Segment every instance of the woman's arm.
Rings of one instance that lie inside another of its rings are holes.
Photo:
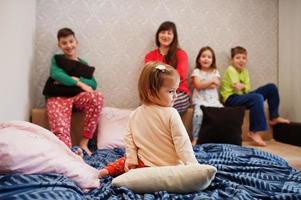
[[[176,54],[177,58],[177,64],[176,69],[180,77],[180,81],[182,81],[186,79],[187,79],[188,69],[188,58],[186,52],[182,50],[178,50]]]
[[[144,59],[144,63],[146,64],[147,62],[154,61],[153,57],[150,51],[149,53],[147,53]]]

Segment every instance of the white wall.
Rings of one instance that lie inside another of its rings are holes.
[[[299,0],[280,0],[279,3],[279,85],[281,100],[281,113],[287,117],[292,121],[301,121],[301,65],[301,1]]]
[[[0,103],[0,120],[21,119],[27,120],[31,106],[43,106],[44,100],[41,91],[49,72],[49,60],[52,54],[58,51],[56,44],[56,31],[63,26],[68,26],[74,29],[80,41],[79,54],[93,65],[97,67],[96,76],[99,86],[105,97],[106,105],[121,107],[133,107],[139,104],[136,89],[138,72],[141,67],[145,53],[154,47],[154,36],[159,24],[165,20],[171,20],[177,23],[181,45],[189,54],[190,71],[194,66],[194,59],[200,47],[210,44],[216,51],[219,68],[222,72],[227,65],[230,47],[237,45],[244,45],[249,51],[249,67],[254,88],[267,82],[277,83],[278,77],[278,62],[277,58],[278,48],[278,1],[270,0],[263,1],[259,0],[249,1],[225,0],[221,5],[220,1],[187,1],[184,6],[183,1],[106,1],[66,0],[62,1],[48,0],[41,1],[29,0],[0,0],[0,66],[2,74],[0,81],[1,98]]]
[[[36,0],[0,0],[0,61],[1,59],[0,67],[1,71],[0,84],[1,97],[0,102],[0,121],[13,120],[28,120],[29,112],[32,103],[30,87],[31,72],[33,68],[33,55],[35,27]]]
[[[78,55],[96,67],[95,76],[98,83],[98,88],[104,96],[105,106],[110,106],[126,108],[133,108],[139,105],[137,86],[138,76],[143,64],[143,60],[147,51],[155,48],[155,34],[159,25],[166,20],[174,21],[178,29],[180,46],[188,53],[190,72],[195,66],[195,58],[200,48],[207,45],[211,46],[216,52],[218,68],[222,74],[227,65],[231,47],[242,45],[248,49],[248,68],[250,72],[252,88],[255,88],[266,83],[271,82],[278,84],[278,0],[253,0],[249,1],[233,0],[186,0],[182,1],[176,0],[113,0],[109,1],[99,0],[66,0],[62,1],[54,0],[38,0],[37,5],[36,29],[37,33],[35,50],[34,87],[34,105],[41,108],[45,102],[42,92],[45,82],[49,75],[50,58],[54,53],[59,52],[56,36],[58,29],[68,26],[74,30],[79,41]]]

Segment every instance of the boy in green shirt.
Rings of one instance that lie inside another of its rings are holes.
[[[289,123],[289,120],[284,118],[280,117],[278,112],[280,100],[278,90],[275,84],[271,83],[265,85],[260,87],[255,90],[251,91],[250,81],[249,76],[248,70],[246,69],[247,57],[247,50],[242,47],[238,46],[231,49],[231,64],[225,72],[222,80],[221,93],[225,106],[243,106],[250,110],[250,118],[249,136],[257,145],[262,146],[266,146],[265,141],[261,137],[259,133],[268,129],[267,125],[264,112],[264,101],[267,100],[269,108],[270,125],[274,125],[280,123]]]
[[[85,113],[84,124],[81,141],[78,145],[90,155],[92,153],[88,148],[88,141],[92,138],[98,123],[103,104],[103,97],[101,93],[95,90],[97,86],[96,80],[93,75],[94,68],[87,65],[87,62],[77,57],[76,49],[77,49],[78,42],[73,31],[68,28],[63,28],[58,31],[57,37],[58,41],[58,46],[63,52],[63,54],[55,55],[51,58],[50,77],[50,86],[42,93],[47,97],[46,106],[50,128],[53,133],[69,147],[72,147],[70,131],[71,123],[71,117],[73,108],[74,108]]]

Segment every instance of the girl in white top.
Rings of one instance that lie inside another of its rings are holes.
[[[189,138],[188,134],[183,124],[180,116],[176,109],[172,107],[176,97],[176,93],[179,83],[179,76],[176,70],[172,67],[166,64],[158,62],[148,62],[143,69],[140,76],[138,85],[139,95],[142,105],[131,113],[128,125],[128,131],[124,139],[125,144],[126,156],[110,164],[105,168],[101,170],[100,176],[110,175],[115,176],[121,174],[130,169],[141,167],[166,166],[184,164],[193,164],[198,163],[195,157]]]
[[[193,89],[192,102],[194,106],[194,111],[192,125],[192,133],[193,137],[192,144],[195,145],[198,139],[199,133],[203,118],[203,113],[201,109],[201,105],[205,106],[216,107],[223,107],[219,100],[218,89],[220,85],[220,75],[216,67],[216,61],[215,54],[212,48],[208,46],[201,48],[196,58],[196,67],[193,71],[191,75],[191,81]]]

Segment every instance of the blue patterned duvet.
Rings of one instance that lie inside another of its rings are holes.
[[[218,144],[204,144],[194,148],[195,153],[197,158],[200,163],[214,165],[218,170],[216,177],[208,188],[202,192],[187,194],[173,194],[162,191],[150,194],[136,194],[126,188],[115,188],[111,187],[111,177],[107,177],[101,180],[101,189],[95,189],[89,192],[83,192],[71,181],[63,176],[55,174],[25,175],[18,174],[10,175],[0,175],[0,199],[6,200],[13,199],[57,199],[61,200],[84,199],[115,200],[116,199],[142,199],[146,200],[159,199],[169,200],[170,199],[217,199],[240,199],[244,200],[249,199],[281,199],[285,200],[292,199],[301,199],[301,172],[288,166],[287,162],[279,157],[259,150],[232,145]],[[98,150],[90,157],[85,157],[86,162],[95,167],[99,168],[104,166],[109,162],[113,161],[124,154],[123,149],[116,149],[112,150]]]

